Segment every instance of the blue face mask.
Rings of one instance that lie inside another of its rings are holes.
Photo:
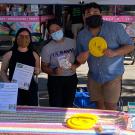
[[[64,34],[63,35],[63,31],[61,30],[58,31],[51,34],[52,39],[58,41],[62,39]]]

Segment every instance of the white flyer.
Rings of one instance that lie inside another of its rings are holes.
[[[34,71],[34,67],[30,66],[20,63],[16,63],[16,65],[13,76],[12,81],[13,82],[17,82],[18,83],[18,87],[21,89],[28,90],[31,82],[32,76]]]
[[[0,111],[6,111],[15,112],[16,110],[17,99],[18,89],[18,84],[16,83],[0,83]]]
[[[59,66],[64,69],[68,69],[71,68],[71,64],[69,60],[69,57],[64,56],[66,55],[62,55],[58,57]]]

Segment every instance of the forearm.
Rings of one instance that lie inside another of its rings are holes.
[[[40,74],[41,70],[40,67],[35,67],[34,70],[34,74],[36,75]]]
[[[79,67],[82,63],[83,65],[87,60],[89,56],[89,52],[87,51],[83,52],[81,52],[76,58],[77,64]]]
[[[8,78],[7,74],[5,72],[1,72],[0,74],[2,81],[6,82],[10,82],[10,80]]]
[[[116,56],[123,56],[133,51],[135,47],[133,46],[126,45],[122,47],[116,50],[115,49]]]
[[[50,68],[48,64],[44,64],[44,61],[43,63],[42,61],[41,68],[43,72],[48,74],[49,75],[53,75],[54,74],[54,70],[51,68]]]
[[[54,70],[51,68],[42,68],[42,71],[48,74],[49,75],[54,75]]]
[[[74,63],[75,67],[77,68],[82,64],[76,59]]]
[[[1,78],[4,82],[10,82],[9,77],[7,73],[8,73],[9,63],[10,59],[12,55],[12,51],[7,52],[3,57],[2,60],[1,70],[0,74]]]
[[[35,52],[33,52],[33,54],[35,58],[36,61],[35,62],[34,74],[36,75],[40,74],[41,70],[40,65],[40,59],[39,55]]]

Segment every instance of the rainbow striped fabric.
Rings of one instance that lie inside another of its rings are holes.
[[[103,130],[100,132],[106,135],[115,135],[116,133],[120,135],[135,135],[135,132],[127,130],[126,130],[128,114],[124,113],[125,112],[111,111],[102,110],[90,109],[68,108],[62,108],[42,107],[23,107],[19,106],[18,108],[17,106],[17,111],[14,113],[10,113],[6,112],[4,113],[0,112],[0,135],[5,135],[3,134],[10,135],[8,134],[14,135],[18,135],[22,134],[27,135],[51,135],[68,135],[66,134],[75,135],[96,135],[97,133],[96,126],[101,125]],[[87,130],[79,130],[71,129],[66,126],[66,120],[72,116],[73,114],[77,114],[78,113],[87,113],[94,114],[98,116],[99,116],[99,121],[95,127],[91,129]]]

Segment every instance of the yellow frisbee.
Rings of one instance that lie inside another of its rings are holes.
[[[89,50],[90,54],[91,54],[96,57],[100,57],[104,55],[104,50],[107,49],[107,43],[104,38],[100,37],[96,37],[92,38],[89,42]]]
[[[71,116],[71,117],[67,119],[66,123],[69,128],[75,129],[86,130],[92,128],[98,121],[98,117],[96,115],[87,113],[79,113],[81,114],[76,114]]]

